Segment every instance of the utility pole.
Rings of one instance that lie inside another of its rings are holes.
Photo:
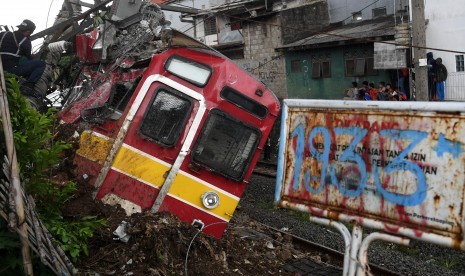
[[[411,0],[412,20],[412,35],[413,37],[412,42],[413,46],[418,46],[422,48],[414,47],[413,51],[414,59],[415,76],[416,96],[417,101],[429,101],[428,80],[426,61],[426,50],[425,21],[425,13],[424,0]],[[420,65],[420,60],[424,61],[425,64]]]

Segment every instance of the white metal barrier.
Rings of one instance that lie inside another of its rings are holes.
[[[465,251],[464,232],[465,185],[465,104],[457,102],[400,102],[320,100],[284,100],[282,115],[275,204],[282,207],[308,213],[311,221],[335,228],[344,236],[345,245],[344,276],[363,275],[367,272],[367,250],[372,241],[379,240],[408,245],[411,238]],[[363,227],[381,231],[363,237]],[[353,224],[352,236],[342,222]]]
[[[448,74],[448,77],[446,81],[445,94],[445,100],[450,101],[465,101],[465,72],[452,72]]]

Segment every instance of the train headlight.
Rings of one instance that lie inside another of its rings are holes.
[[[219,204],[220,199],[218,194],[217,193],[212,191],[208,191],[201,196],[202,202],[205,208],[211,209],[216,208]]]

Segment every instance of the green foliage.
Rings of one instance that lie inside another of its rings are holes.
[[[71,66],[73,58],[72,56],[62,56],[59,61],[58,63],[59,67],[63,68],[67,68]]]
[[[50,129],[53,124],[56,120],[55,116],[56,110],[51,108],[46,114],[41,114],[31,107],[24,97],[20,94],[19,86],[15,79],[12,75],[7,75],[6,81],[7,85],[8,99],[16,151],[20,168],[21,175],[21,179],[27,183],[28,187],[38,182],[43,181],[42,177],[46,170],[59,162],[60,153],[64,150],[70,148],[71,146],[62,142],[52,142],[52,135]]]
[[[22,268],[21,258],[20,251],[20,247],[21,247],[17,233],[8,232],[5,221],[0,219],[0,256],[3,256],[0,259],[0,275],[7,275]]]
[[[293,214],[294,218],[301,221],[309,221],[309,214],[304,212],[294,211]]]
[[[105,22],[106,19],[107,21],[110,17],[109,18],[109,13],[106,11],[101,11],[98,15],[93,18],[93,26],[96,27],[97,27]]]
[[[98,218],[94,216],[87,216],[76,222],[68,222],[66,223],[55,220],[53,221],[46,222],[47,226],[51,233],[59,239],[61,247],[64,251],[69,253],[73,261],[77,260],[81,253],[88,255],[88,251],[87,242],[88,238],[92,237],[95,230],[101,227],[106,225],[106,221]]]
[[[436,261],[437,264],[443,267],[448,269],[452,269],[456,267],[460,264],[460,260],[456,257],[449,257],[447,256],[443,258]]]
[[[15,233],[8,231],[6,221],[0,219],[0,275],[23,275],[23,267],[21,255],[21,246],[18,235]],[[33,268],[35,272],[35,275],[54,275],[54,273],[47,267],[42,264],[41,263],[38,256],[33,256]]]
[[[46,114],[41,114],[31,107],[24,97],[20,95],[19,87],[14,75],[6,75],[6,80],[9,106],[17,157],[20,169],[21,182],[26,184],[27,193],[34,196],[39,213],[46,226],[62,247],[74,260],[82,253],[88,254],[87,244],[88,238],[92,237],[94,230],[106,224],[104,220],[93,217],[85,217],[76,221],[68,222],[63,219],[61,208],[65,202],[73,197],[76,191],[76,184],[71,182],[64,185],[53,184],[49,179],[51,169],[58,164],[64,150],[71,148],[69,144],[59,141],[54,141],[51,131],[56,121],[56,110],[50,108]],[[5,242],[5,246],[13,246],[15,243]],[[16,263],[10,260],[12,265]]]

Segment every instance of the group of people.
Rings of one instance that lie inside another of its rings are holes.
[[[400,87],[396,89],[390,83],[386,83],[383,81],[378,82],[378,87],[375,87],[375,83],[370,83],[367,81],[363,81],[362,86],[358,88],[358,83],[354,81],[351,86],[352,87],[345,90],[345,95],[344,99],[349,100],[363,100],[386,101],[400,101],[407,100],[407,97]]]
[[[25,19],[17,26],[17,31],[8,31],[0,32],[0,53],[3,69],[4,70],[13,74],[24,77],[25,80],[22,85],[22,91],[28,90],[27,91],[32,94],[34,93],[34,87],[41,77],[45,69],[46,65],[44,61],[32,58],[32,44],[30,38],[36,27],[32,21]]]

